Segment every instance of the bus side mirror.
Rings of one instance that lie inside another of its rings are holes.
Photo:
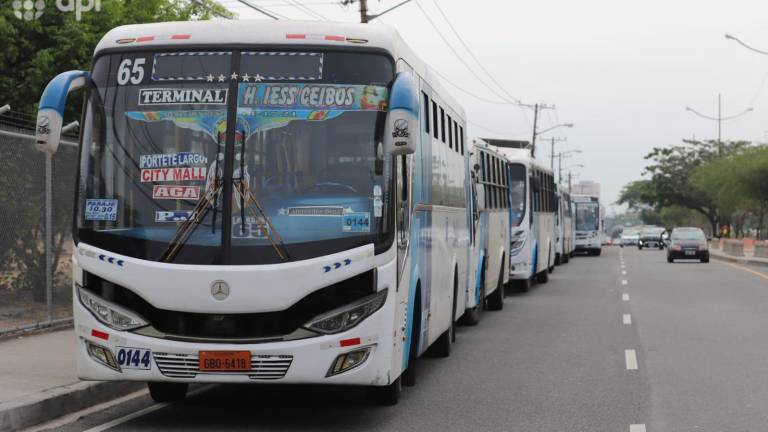
[[[419,128],[418,123],[419,111],[418,90],[416,82],[410,72],[404,71],[398,73],[393,84],[389,104],[389,112],[387,121],[386,132],[392,138],[389,150],[390,155],[407,155],[415,152]]]
[[[52,154],[56,152],[60,141],[64,111],[68,94],[72,91],[83,87],[90,76],[88,71],[68,71],[58,75],[48,83],[41,97],[38,110],[35,136],[38,149]]]

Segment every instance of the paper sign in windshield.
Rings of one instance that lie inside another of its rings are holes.
[[[153,199],[186,199],[195,200],[199,199],[199,193],[200,187],[198,186],[165,185],[154,185],[152,195]]]
[[[366,85],[299,84],[241,84],[239,94],[239,106],[256,108],[264,110],[285,109],[306,110],[340,110],[344,111],[357,110],[363,110],[386,111],[388,104],[388,89],[382,86]]]
[[[142,169],[140,174],[141,178],[141,182],[156,182],[179,181],[201,181],[206,180],[206,167],[188,167],[184,168],[170,168],[148,169]]]
[[[117,199],[86,199],[85,212],[85,220],[108,221],[116,221],[117,217],[118,201]]]
[[[370,213],[366,212],[345,213],[342,217],[342,232],[370,232]]]
[[[155,222],[163,223],[164,222],[183,222],[191,218],[192,212],[191,210],[185,210],[181,211],[155,211]]]
[[[207,164],[208,158],[199,154],[188,152],[180,152],[177,153],[140,155],[140,168],[145,169],[169,167],[181,167],[202,166]]]

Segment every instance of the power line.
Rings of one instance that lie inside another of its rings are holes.
[[[506,101],[509,105],[519,104],[519,101],[507,99],[504,95],[502,95],[496,90],[489,86],[485,80],[477,74],[475,70],[471,67],[469,65],[463,57],[452,45],[423,8],[418,0],[415,0],[414,2],[432,27],[437,33],[449,49],[453,52],[456,57],[478,81],[496,96],[503,101]]]
[[[236,0],[239,2],[259,12],[264,15],[269,17],[275,20],[279,20],[279,18],[273,13],[261,7],[255,5],[251,3],[247,0]]]
[[[456,29],[436,0],[432,0],[433,3],[446,22],[453,33],[475,62],[480,68],[503,93],[518,104],[522,103],[519,99],[509,93],[495,78],[485,67],[479,59],[475,55]]]
[[[463,86],[456,83],[447,78],[446,76],[435,69],[430,67],[430,71],[434,73],[441,78],[445,82],[461,92],[473,98],[485,103],[497,105],[510,105],[510,102],[496,101],[492,100],[476,95],[475,93],[468,90]]]
[[[295,0],[283,0],[284,2],[300,11],[309,16],[316,19],[327,21],[328,19],[324,16],[316,12],[310,8],[302,4]]]

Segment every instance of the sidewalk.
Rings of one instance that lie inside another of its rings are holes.
[[[710,256],[715,259],[718,259],[738,263],[755,265],[768,266],[768,258],[761,258],[752,256],[751,252],[747,251],[743,257],[735,256],[726,254],[722,250],[718,249],[710,248]]]
[[[77,377],[74,353],[76,347],[74,329],[60,331],[15,338],[0,342],[0,431],[16,430],[43,422],[122,395],[140,388],[142,384],[114,382],[110,383],[96,382],[81,382]]]

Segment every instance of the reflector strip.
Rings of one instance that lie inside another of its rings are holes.
[[[286,39],[305,39],[307,35],[303,34],[286,34]]]
[[[170,38],[173,39],[177,40],[184,39],[190,39],[191,37],[191,35],[187,34],[177,34],[179,35],[174,35]]]
[[[325,35],[325,40],[334,41],[344,42],[345,40],[346,39],[342,36]]]
[[[350,346],[359,345],[361,342],[360,338],[353,338],[351,339],[341,340],[340,343],[340,347],[345,347]]]
[[[136,42],[146,42],[153,41],[155,38],[155,36],[146,36],[142,37],[136,38]]]
[[[104,332],[99,331],[95,329],[92,329],[91,335],[94,337],[99,338],[104,340],[108,340],[109,338],[109,334]]]

